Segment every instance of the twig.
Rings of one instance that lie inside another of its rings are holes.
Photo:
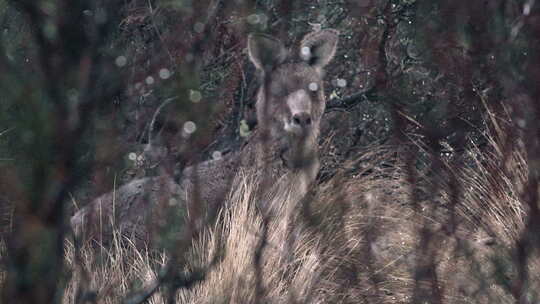
[[[348,96],[341,98],[334,98],[328,101],[326,108],[328,110],[329,109],[342,108],[349,108],[357,104],[357,103],[365,100],[368,99],[366,95],[368,95],[372,94],[376,91],[375,87],[372,87],[372,88],[354,93]]]
[[[162,44],[170,60],[173,65],[176,65],[174,59],[174,58],[168,48],[161,34],[161,33],[156,25],[154,18],[154,15],[157,10],[158,9],[154,10],[154,8],[153,8],[150,0],[148,0],[148,5],[150,14],[150,18],[152,26],[155,32]]]
[[[12,128],[8,128],[0,132],[0,136],[2,136],[7,133],[15,129],[13,126]]]
[[[124,300],[122,303],[127,304],[142,304],[155,294],[155,293],[163,284],[172,282],[175,289],[182,288],[188,289],[197,283],[206,279],[206,275],[211,268],[217,265],[220,260],[219,258],[219,254],[216,253],[209,265],[205,268],[193,271],[190,275],[184,275],[180,273],[176,276],[172,275],[172,271],[176,271],[171,266],[171,262],[160,271],[159,277],[142,291],[129,298]]]
[[[263,285],[262,277],[262,269],[263,265],[262,256],[265,249],[268,243],[268,220],[267,216],[262,215],[262,235],[255,249],[253,260],[253,264],[255,272],[255,303],[263,303],[265,289]]]
[[[167,98],[156,110],[153,116],[149,126],[148,129],[148,147],[151,147],[152,143],[152,133],[154,130],[155,120],[156,122],[157,117],[164,107],[174,100],[178,99],[178,95],[173,97]]]

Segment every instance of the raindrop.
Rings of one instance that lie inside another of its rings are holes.
[[[368,193],[365,195],[365,199],[368,201],[373,201],[374,199],[374,198],[372,193]]]
[[[264,14],[260,14],[259,16],[260,22],[261,24],[265,25],[268,21],[268,17]]]
[[[94,13],[90,10],[83,10],[83,14],[86,16],[92,16],[93,14]]]
[[[256,24],[260,23],[261,21],[261,19],[259,15],[257,14],[252,14],[247,17],[247,22],[253,25]]]
[[[171,74],[170,70],[166,68],[161,68],[163,69],[160,69],[159,73],[159,77],[162,79],[166,79],[170,78]]]
[[[148,76],[145,80],[146,84],[150,85],[154,84],[155,81],[153,77],[152,76]]]
[[[204,30],[204,24],[200,22],[196,22],[194,26],[194,30],[198,33],[202,33]]]
[[[312,31],[316,31],[315,32],[323,30],[322,29],[322,24],[320,23],[314,23],[309,25],[313,26],[312,27]]]
[[[197,129],[196,124],[192,121],[187,121],[183,126],[183,131],[188,135],[193,134],[196,130]]]
[[[305,46],[301,48],[301,55],[302,59],[307,60],[310,58],[311,54],[311,49],[309,47]]]
[[[75,89],[71,89],[67,92],[68,98],[68,100],[73,103],[77,103],[79,98],[78,94],[79,95],[77,90]]]
[[[139,82],[138,81],[135,85],[135,89],[138,90],[140,90],[142,88],[142,84]]]
[[[318,89],[318,84],[314,82],[311,82],[308,87],[309,87],[309,90],[312,91],[317,91]]]
[[[136,153],[132,152],[128,154],[128,159],[132,161],[136,161],[137,157]]]
[[[188,53],[188,55],[187,53],[185,57],[186,61],[187,62],[192,62],[194,59],[194,57],[192,53]]]
[[[189,95],[190,100],[194,103],[198,103],[202,99],[202,95],[199,91],[195,90],[190,90],[190,97]]]
[[[222,153],[219,151],[215,151],[212,153],[212,157],[214,160],[218,160],[222,158]]]
[[[337,85],[338,87],[342,87],[342,88],[346,86],[347,85],[347,81],[344,79],[338,78],[337,81]]]
[[[525,4],[523,8],[523,14],[527,16],[530,14],[531,10],[531,4],[532,3],[529,2],[525,3]]]
[[[124,67],[127,63],[127,58],[124,56],[118,56],[115,60],[115,64],[119,67]]]
[[[48,22],[44,25],[43,30],[44,34],[48,39],[52,40],[56,38],[57,34],[57,29],[58,31],[56,24],[50,23],[52,22]]]
[[[523,119],[518,119],[517,122],[518,126],[522,128],[525,128],[526,124],[526,121]]]

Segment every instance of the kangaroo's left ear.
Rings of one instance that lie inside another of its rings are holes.
[[[271,36],[263,34],[251,34],[248,38],[248,45],[247,45],[249,57],[251,61],[257,69],[263,72],[270,72],[285,61],[288,53],[281,41]]]
[[[332,29],[323,30],[307,34],[303,39],[300,46],[300,55],[302,59],[319,71],[320,71],[331,61],[335,54],[339,37],[339,31]]]

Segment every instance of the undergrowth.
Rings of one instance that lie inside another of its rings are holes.
[[[434,176],[425,171],[415,171],[416,179],[412,179],[403,159],[407,148],[388,146],[368,146],[357,158],[349,161],[330,178],[313,186],[308,196],[302,199],[295,192],[297,180],[293,172],[285,175],[266,191],[260,192],[261,172],[245,170],[238,173],[224,208],[215,224],[209,226],[195,239],[188,252],[180,252],[186,262],[178,266],[185,275],[204,268],[203,279],[189,288],[179,289],[173,293],[177,303],[428,303],[515,303],[518,297],[525,297],[530,301],[538,300],[540,260],[537,254],[531,254],[526,262],[529,278],[523,288],[516,293],[515,284],[521,261],[516,256],[518,240],[526,233],[524,223],[527,212],[522,200],[528,165],[521,138],[515,136],[510,144],[507,131],[512,127],[510,119],[491,113],[487,147],[472,146],[461,158],[442,161]],[[169,255],[138,246],[116,233],[112,243],[106,247],[89,241],[80,248],[66,240],[65,254],[70,276],[63,295],[63,302],[118,303],[133,296],[133,292],[155,287],[146,303],[166,303],[171,293],[158,284]]]

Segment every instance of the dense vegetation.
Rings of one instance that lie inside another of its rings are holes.
[[[540,87],[540,6],[535,0],[443,1],[413,0],[318,0],[314,1],[264,0],[95,0],[0,0],[0,211],[2,304],[17,298],[19,303],[144,303],[214,303],[218,302],[325,303],[536,303],[539,299],[539,218],[538,191]],[[68,227],[70,215],[93,199],[137,178],[166,175],[178,178],[184,167],[238,150],[257,126],[253,109],[258,80],[245,50],[248,33],[268,33],[295,47],[306,33],[329,27],[340,31],[339,51],[327,70],[325,91],[328,101],[321,129],[320,152],[323,165],[308,197],[292,202],[285,189],[271,198],[279,207],[277,220],[269,222],[249,208],[262,176],[249,170],[238,176],[218,219],[187,244],[173,243],[145,250],[118,233],[111,244],[77,243]]]

